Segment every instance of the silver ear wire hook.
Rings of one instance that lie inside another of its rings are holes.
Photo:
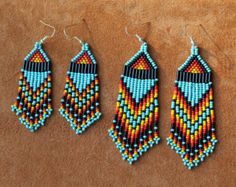
[[[135,36],[138,40],[139,42],[144,43],[143,39],[137,34],[135,34]],[[125,28],[125,32],[128,36],[132,36],[131,35],[128,31],[127,25]]]
[[[41,20],[39,20],[39,22],[46,26],[47,26],[53,29],[53,31],[51,35],[47,35],[43,37],[40,41],[42,44],[46,39],[51,38],[54,36],[56,30],[54,26],[48,24]]]
[[[189,38],[192,45],[193,46],[195,46],[195,43],[191,36],[188,35]]]
[[[64,34],[67,40],[68,39],[72,39],[72,38],[76,40],[77,40],[83,47],[84,43],[80,38],[76,36],[70,37],[69,36],[66,31],[66,28],[74,26],[75,24],[74,25],[70,25],[65,27],[63,33],[64,31]]]
[[[186,32],[186,29],[187,23],[184,27],[184,34],[189,38],[192,45],[193,46],[195,46],[195,43],[192,37]]]

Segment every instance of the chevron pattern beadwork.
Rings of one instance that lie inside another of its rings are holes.
[[[109,130],[109,134],[112,138],[116,145],[122,155],[123,160],[127,160],[131,164],[135,161],[145,152],[154,145],[158,144],[159,140],[158,129],[158,81],[157,72],[158,68],[156,64],[152,59],[147,51],[147,43],[143,43],[140,49],[125,65],[123,74],[121,77],[119,85],[119,91],[116,108],[116,113],[113,122],[112,126]]]
[[[190,169],[199,165],[209,154],[213,152],[217,140],[216,139],[215,119],[213,105],[213,93],[211,75],[211,71],[207,64],[201,57],[198,52],[198,48],[193,44],[191,51],[191,54],[185,62],[178,70],[177,79],[175,82],[175,87],[171,105],[171,122],[172,126],[170,132],[167,142],[177,153],[181,155],[184,164]]]
[[[71,60],[69,69],[67,73],[66,82],[64,91],[63,96],[61,100],[61,106],[59,110],[60,114],[69,122],[73,130],[75,130],[76,134],[81,134],[88,127],[100,118],[101,114],[99,110],[99,84],[97,70],[97,64],[91,52],[87,43],[82,45],[82,50]]]
[[[21,123],[32,132],[36,131],[39,127],[44,125],[45,119],[49,117],[52,112],[51,99],[51,70],[50,68],[51,62],[42,48],[42,42],[37,42],[33,50],[25,57],[24,62],[23,68],[21,69],[21,73],[19,83],[18,93],[16,102],[12,106],[12,110],[18,116]]]

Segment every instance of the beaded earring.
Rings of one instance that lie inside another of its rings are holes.
[[[89,48],[88,44],[81,41],[77,36],[72,37],[81,43],[82,49],[76,56],[72,58],[69,68],[67,72],[66,82],[63,94],[61,101],[61,106],[59,110],[60,114],[69,122],[71,127],[77,133],[75,134],[80,134],[84,131],[91,125],[100,118],[101,114],[99,108],[99,84],[97,70],[97,64],[93,55]],[[63,34],[68,38],[65,29]]]
[[[139,51],[127,62],[125,63],[124,70],[119,83],[119,92],[116,107],[116,112],[112,126],[109,130],[109,134],[122,155],[123,160],[127,160],[130,165],[135,161],[145,152],[159,142],[158,127],[158,75],[157,76],[158,67],[151,57],[148,52],[148,44],[142,40],[140,36],[136,34],[136,36],[142,44]]]
[[[207,156],[213,152],[217,141],[215,131],[215,119],[213,105],[213,92],[211,76],[211,70],[209,67],[199,54],[198,49],[190,36],[192,45],[191,50],[191,55],[187,59],[183,65],[178,68],[177,79],[175,82],[175,87],[171,105],[171,122],[172,126],[170,132],[167,142],[181,157],[184,164],[190,169],[199,165]]]
[[[18,93],[16,102],[11,107],[12,111],[16,113],[19,118],[20,122],[28,129],[32,132],[36,131],[39,127],[44,125],[45,120],[50,116],[52,112],[51,99],[51,63],[47,55],[43,49],[43,43],[46,39],[54,36],[55,32],[55,28],[47,24],[42,21],[40,22],[49,27],[53,29],[53,33],[49,36],[46,36],[38,42],[36,42],[34,47],[32,51],[25,57],[23,67],[21,70],[21,73],[19,83]]]

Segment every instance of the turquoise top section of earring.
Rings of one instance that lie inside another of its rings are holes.
[[[96,61],[90,50],[88,43],[83,43],[82,46],[82,48],[80,52],[75,56],[71,59],[71,63],[72,62],[76,63],[74,62],[78,61],[78,59],[82,57],[87,58],[89,58],[91,60],[92,64],[96,64]]]
[[[125,76],[124,75],[123,80],[124,84],[129,88],[130,93],[132,96],[132,98],[137,102],[135,103],[139,103],[141,99],[145,97],[152,88],[157,84],[158,80],[157,78],[151,79],[141,79]]]
[[[24,59],[24,61],[28,61],[32,60],[32,57],[35,56],[34,61],[37,62],[41,63],[42,62],[50,62],[49,58],[48,57],[43,49],[43,44],[40,40],[39,42],[36,42],[33,49],[28,53]]]
[[[150,63],[153,69],[157,69],[158,67],[157,65],[151,57],[148,52],[148,44],[145,42],[143,42],[141,46],[139,51],[129,60],[124,64],[127,66],[128,66],[132,64],[137,58],[144,54],[144,55]]]
[[[211,71],[210,67],[207,64],[202,58],[199,54],[199,52],[198,47],[194,44],[193,43],[191,48],[191,52],[190,56],[187,59],[178,69],[178,71],[185,71],[188,66],[192,64],[191,63],[195,60],[197,60],[197,61],[200,65],[204,71],[204,73],[210,73]]]

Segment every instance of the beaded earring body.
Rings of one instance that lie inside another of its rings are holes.
[[[63,96],[61,100],[61,106],[59,110],[60,114],[69,122],[72,129],[75,130],[76,134],[80,134],[83,132],[91,125],[100,118],[101,114],[99,108],[99,83],[97,71],[97,64],[94,57],[91,52],[87,43],[82,44],[82,50],[71,60],[69,69],[67,73],[65,89],[64,90]]]
[[[123,160],[127,160],[130,165],[135,161],[145,152],[150,148],[159,142],[158,127],[158,79],[157,72],[158,68],[156,64],[152,59],[147,51],[147,43],[144,42],[141,46],[140,51],[133,56],[125,65],[123,74],[121,76],[119,87],[119,92],[116,107],[116,112],[112,126],[109,130],[109,134],[122,155]]]
[[[178,68],[177,79],[175,82],[175,87],[171,105],[171,125],[172,125],[169,136],[167,139],[167,143],[181,156],[184,164],[190,169],[199,165],[207,156],[213,152],[216,143],[215,124],[215,120],[213,104],[213,93],[211,71],[207,64],[201,57],[198,52],[198,48],[193,43],[191,51],[191,54],[185,62],[185,63]]]
[[[21,73],[19,83],[18,94],[16,102],[12,106],[12,110],[18,116],[21,123],[32,132],[36,131],[39,127],[44,125],[46,119],[50,116],[52,112],[51,99],[51,63],[49,59],[44,51],[42,47],[42,41],[36,43],[34,49],[25,57],[23,67],[21,70]]]

